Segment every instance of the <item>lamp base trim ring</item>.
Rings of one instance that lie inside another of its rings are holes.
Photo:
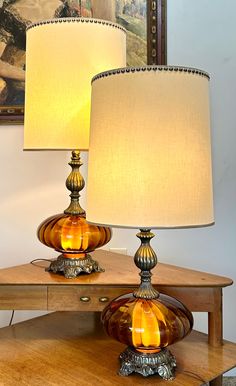
[[[72,259],[63,257],[63,255],[58,256],[57,260],[53,261],[48,268],[44,269],[47,271],[50,271],[54,273],[63,273],[66,278],[76,278],[79,274],[84,273],[91,274],[89,273],[96,272],[104,272],[105,270],[100,267],[98,262],[92,259],[90,255],[86,254],[85,258],[77,258],[79,259],[74,258]]]
[[[125,351],[120,354],[120,360],[121,366],[119,371],[119,375],[123,376],[127,376],[134,372],[138,373],[146,377],[157,373],[162,379],[166,380],[170,380],[174,379],[174,372],[176,365],[176,360],[175,358],[168,349],[163,349],[156,353],[142,353],[131,347],[127,347]]]

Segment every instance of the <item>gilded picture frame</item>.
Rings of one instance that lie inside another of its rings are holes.
[[[25,62],[25,41],[26,27],[31,23],[54,17],[92,17],[108,19],[117,22],[127,28],[128,32],[127,37],[127,55],[128,65],[166,64],[166,0],[49,0],[39,0],[35,1],[35,8],[32,4],[32,0],[22,0],[18,1],[10,0],[0,0],[0,124],[23,124],[24,118],[24,84]]]

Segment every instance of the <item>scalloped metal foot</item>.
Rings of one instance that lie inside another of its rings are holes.
[[[89,274],[93,272],[104,272],[104,269],[102,269],[97,261],[93,260],[89,254],[88,253],[84,259],[79,258],[77,259],[72,259],[66,258],[61,255],[56,260],[51,263],[49,267],[44,270],[49,271],[50,271],[54,273],[63,273],[66,278],[73,278],[77,277],[80,273],[85,273]]]
[[[138,373],[146,377],[151,375],[158,374],[162,379],[166,380],[170,380],[174,379],[174,373],[176,365],[176,360],[169,350],[163,349],[157,353],[145,354],[147,353],[141,353],[137,351],[131,347],[127,347],[125,351],[120,354],[120,358],[121,366],[119,371],[119,375],[123,376],[127,376],[134,372]]]

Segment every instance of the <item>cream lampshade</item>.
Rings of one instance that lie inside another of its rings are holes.
[[[139,228],[138,237],[142,242],[134,257],[135,264],[140,269],[141,283],[138,289],[114,300],[103,311],[102,320],[109,335],[122,343],[126,343],[128,347],[120,356],[121,362],[120,375],[127,375],[135,371],[145,376],[157,373],[164,379],[173,379],[176,363],[175,358],[165,347],[181,339],[190,332],[193,324],[192,315],[182,303],[175,299],[159,293],[151,284],[151,271],[157,263],[157,257],[149,242],[154,236],[150,228],[170,228],[203,226],[213,224],[214,220],[213,213],[210,131],[209,104],[209,75],[201,70],[181,67],[149,66],[142,68],[126,68],[114,70],[99,74],[93,78],[92,89],[91,130],[87,198],[88,202],[87,217],[89,222],[106,225]],[[98,177],[102,171],[103,178]]]
[[[91,79],[96,73],[126,64],[126,54],[125,50],[126,38],[125,30],[117,24],[95,19],[73,18],[51,20],[34,24],[27,29],[26,74],[26,90],[24,132],[24,149],[73,149],[88,150],[90,117]]]
[[[93,80],[91,128],[91,147],[89,157],[88,209],[87,214],[89,221],[116,226],[161,228],[206,225],[213,222],[211,157],[209,106],[209,79],[205,73],[177,68],[165,68],[160,67],[126,72],[111,72],[108,76],[99,75]],[[103,179],[96,178],[102,169]]]
[[[80,191],[84,186],[84,180],[79,171],[81,164],[79,150],[88,150],[89,140],[91,89],[91,79],[98,72],[126,65],[126,34],[124,29],[118,25],[110,22],[96,19],[72,18],[55,19],[34,24],[28,27],[27,31],[26,58],[26,90],[24,136],[24,149],[29,150],[51,149],[56,150],[73,150],[70,164],[72,171],[65,184],[71,192],[71,202],[68,208],[62,213],[52,216],[41,224],[38,230],[39,240],[48,246],[62,253],[48,268],[54,272],[63,272],[67,278],[74,277],[82,272],[102,271],[96,261],[92,260],[88,253],[108,242],[111,237],[111,230],[107,227],[98,227],[90,225],[86,222],[85,213],[79,203]]]

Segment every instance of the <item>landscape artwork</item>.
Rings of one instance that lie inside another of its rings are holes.
[[[71,6],[76,5],[80,7],[82,16],[87,17],[91,17],[113,21],[123,26],[127,31],[127,66],[138,66],[147,64],[147,0],[82,0],[80,1],[70,1]]]
[[[108,20],[118,23],[127,29],[127,65],[132,66],[147,65],[147,0],[0,0],[0,116],[7,113],[14,114],[14,110],[23,117],[25,78],[25,46],[26,30],[27,26],[35,22],[53,18],[72,17],[90,17]]]

